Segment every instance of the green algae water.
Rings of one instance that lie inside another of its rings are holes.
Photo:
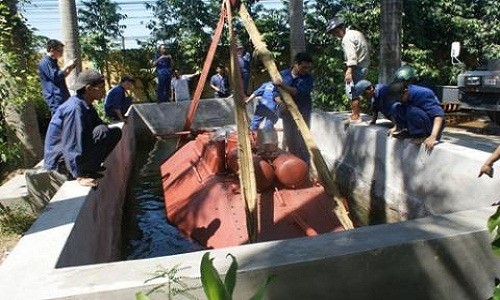
[[[124,209],[123,230],[123,247],[124,259],[130,260],[157,257],[178,254],[201,250],[201,246],[190,241],[181,234],[178,229],[167,221],[165,213],[164,196],[161,181],[160,164],[175,150],[177,139],[152,139],[142,139],[137,142],[137,149],[127,197]]]

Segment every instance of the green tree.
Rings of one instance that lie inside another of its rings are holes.
[[[419,0],[403,1],[402,33],[401,37],[402,61],[412,64],[422,79],[429,84],[447,85],[453,83],[459,70],[452,68],[449,56],[452,41],[461,41],[463,46],[463,59],[470,69],[475,67],[482,58],[500,58],[500,21],[497,17],[500,13],[499,1],[489,0],[484,1],[470,0]],[[377,82],[377,71],[379,67],[380,40],[380,0],[340,0],[332,2],[327,0],[317,0],[308,5],[306,17],[306,43],[312,50],[308,50],[314,55],[315,65],[314,74],[316,78],[314,97],[315,106],[326,109],[346,109],[347,102],[343,97],[342,76],[340,72],[343,68],[343,58],[339,42],[324,34],[324,29],[328,20],[336,14],[343,16],[348,24],[362,31],[370,42],[372,51],[372,67],[367,79]]]
[[[151,30],[151,38],[150,43],[146,48],[154,50],[157,42],[165,42],[168,44],[170,53],[173,58],[174,64],[184,72],[190,72],[202,66],[212,39],[212,34],[216,27],[219,18],[221,6],[221,1],[217,0],[204,1],[200,0],[159,0],[152,3],[146,4],[146,8],[152,11],[154,17],[146,24],[148,29]],[[229,56],[227,31],[225,31],[219,44],[213,64],[223,63],[227,63]],[[240,22],[237,21],[237,14],[234,14],[235,18],[235,30],[240,41],[245,45],[249,45],[248,36]],[[247,1],[246,2],[252,16],[256,16],[259,12],[263,12],[262,6],[255,0]]]
[[[119,47],[117,40],[120,40],[123,35],[123,30],[127,27],[124,25],[119,25],[121,21],[127,18],[126,15],[118,13],[119,7],[116,2],[108,0],[95,0],[91,1],[82,1],[83,8],[78,10],[79,16],[82,49],[83,54],[90,59],[101,73],[106,74],[107,83],[110,85],[110,76],[109,63],[111,51]]]
[[[170,0],[164,1],[160,0],[150,4],[146,4],[146,8],[151,11],[154,17],[146,24],[148,29],[151,30],[151,42],[148,46],[151,50],[155,50],[157,41],[166,42],[169,46],[169,51],[173,58],[174,64],[185,72],[190,72],[195,69],[201,68],[202,64],[211,41],[211,35],[216,26],[219,14],[220,2],[218,6],[214,0],[211,4],[201,0]]]
[[[2,150],[0,162],[14,163],[8,160],[18,157],[22,159],[22,166],[31,167],[40,160],[43,152],[42,140],[39,132],[34,103],[36,100],[40,100],[41,96],[39,83],[36,77],[36,67],[34,63],[37,59],[33,50],[33,36],[24,19],[17,9],[18,0],[8,0],[0,2],[0,114],[1,118],[0,131],[0,142]],[[19,148],[23,149],[22,153],[11,151]]]
[[[491,0],[480,1],[474,0],[410,0],[402,2],[401,60],[413,64],[421,78],[431,84],[446,85],[452,83],[458,71],[451,66],[449,59],[450,46],[453,41],[461,41],[463,46],[463,58],[470,68],[475,67],[479,58],[500,58],[500,21],[497,17],[500,13],[499,1]],[[304,31],[306,42],[306,51],[312,54],[315,62],[313,74],[316,79],[313,94],[314,106],[327,110],[347,110],[350,103],[344,95],[343,79],[344,59],[340,41],[325,33],[326,24],[334,15],[342,15],[348,25],[360,30],[365,34],[371,46],[372,65],[367,79],[377,82],[379,68],[381,0],[305,0],[304,5]],[[187,3],[180,0],[155,1],[150,7],[157,19],[147,24],[153,33],[153,41],[163,40],[168,42],[175,62],[183,62],[182,67],[186,67],[188,71],[201,66],[211,39],[211,31],[215,26],[220,7],[220,1],[214,0],[205,5],[199,0],[191,0]],[[287,7],[288,2],[284,0],[285,7],[277,9],[265,9],[257,2],[247,2],[251,13],[269,48],[275,56],[278,65],[282,68],[287,66],[290,59],[290,13]],[[223,39],[214,61],[227,59],[227,39]],[[245,35],[236,23],[237,31],[240,39],[244,39]],[[253,74],[258,73],[259,65],[254,65]]]
[[[453,70],[448,58],[452,41],[460,41],[464,47],[463,59],[469,68],[476,67],[479,60],[485,58],[500,58],[500,33],[499,29],[500,22],[497,17],[500,13],[500,7],[497,1],[486,1],[464,0],[459,1],[445,0],[436,1],[425,0],[421,1],[403,1],[403,60],[411,63],[417,70],[421,77],[426,78],[429,82],[439,84],[448,84],[454,81],[457,70]]]

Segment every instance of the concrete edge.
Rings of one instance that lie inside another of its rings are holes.
[[[253,285],[263,281],[270,274],[281,274],[291,267],[296,268],[306,265],[342,259],[364,253],[376,252],[389,247],[426,243],[442,239],[467,236],[478,233],[488,235],[486,228],[486,221],[496,208],[490,207],[476,210],[466,211],[391,224],[387,224],[360,228],[351,231],[326,234],[311,238],[305,238],[267,242],[215,250],[208,250],[213,258],[217,269],[225,274],[231,261],[225,256],[229,253],[237,258],[239,265],[238,273],[240,278],[239,292],[245,295],[251,292]],[[70,289],[62,288],[56,293],[46,296],[55,297],[69,297],[75,295],[85,295],[89,297],[104,293],[111,293],[115,296],[132,299],[135,292],[149,289],[158,284],[165,283],[164,279],[157,279],[145,284],[145,280],[153,278],[153,272],[161,268],[170,269],[177,267],[183,268],[179,273],[190,286],[199,286],[199,265],[202,256],[206,251],[201,251],[172,256],[132,261],[67,268],[53,270],[48,278],[49,282],[79,282],[78,286]],[[250,282],[241,283],[242,278],[250,279]],[[197,294],[204,295],[200,289]]]

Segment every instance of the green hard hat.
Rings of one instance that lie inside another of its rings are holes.
[[[416,73],[413,67],[412,67],[408,65],[404,65],[397,69],[394,75],[394,81],[407,81],[405,82],[416,80]]]

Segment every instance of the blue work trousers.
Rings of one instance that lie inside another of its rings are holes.
[[[253,131],[254,131],[258,130],[261,123],[261,122],[265,120],[264,127],[266,129],[272,129],[274,128],[274,124],[278,121],[278,117],[277,112],[270,109],[266,106],[260,103],[259,102],[254,113],[254,115],[251,121],[249,129]]]
[[[245,71],[243,72],[241,72],[242,81],[243,85],[243,89],[244,95],[248,95],[249,93],[248,89],[249,87],[250,73]]]
[[[93,145],[84,150],[82,154],[81,160],[78,164],[82,174],[92,174],[97,172],[102,164],[110,153],[114,148],[119,141],[121,137],[122,133],[120,128],[114,127],[110,128],[105,125],[99,125],[94,128],[93,133]]]
[[[290,152],[305,161],[309,166],[310,162],[310,155],[306,145],[293,118],[289,112],[285,112],[282,116],[284,138],[289,152]],[[302,112],[302,115],[308,127],[310,126],[311,113],[309,112],[306,113]]]
[[[157,103],[166,102],[170,99],[171,91],[171,78],[172,80],[171,74],[165,74],[159,73],[158,76],[157,97]]]
[[[393,107],[393,115],[396,123],[399,128],[405,128],[408,130],[408,134],[412,137],[424,137],[430,135],[432,131],[433,123],[433,118],[429,117],[423,110],[417,107],[410,105],[405,105],[399,103]]]

